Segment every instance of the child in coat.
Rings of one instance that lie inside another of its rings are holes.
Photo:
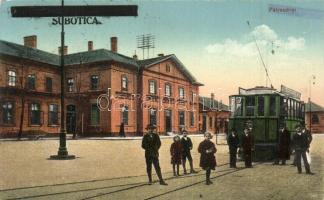
[[[214,155],[216,152],[217,151],[215,146],[213,142],[211,141],[212,137],[211,133],[207,132],[204,135],[205,139],[199,144],[198,151],[201,155],[200,160],[200,168],[201,166],[203,170],[206,170],[206,184],[208,185],[212,184],[212,181],[210,179],[211,170],[215,170],[216,164],[216,159]]]
[[[178,135],[173,138],[174,142],[172,144],[170,148],[171,159],[171,163],[173,167],[173,172],[174,176],[179,176],[179,167],[181,163],[182,157],[182,145],[180,141],[180,137]],[[176,172],[175,167],[177,167],[177,171]]]

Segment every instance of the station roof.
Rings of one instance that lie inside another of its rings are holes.
[[[37,49],[1,40],[0,41],[0,54],[5,55],[13,56],[27,59],[32,60],[37,62],[46,63],[51,65],[60,66],[60,56],[56,54],[51,53]],[[138,65],[134,59],[117,53],[115,53],[106,49],[97,49],[99,50],[88,51],[71,54],[65,55],[65,64],[70,65],[79,64],[80,62],[84,63],[88,63],[104,61],[113,61],[122,63],[133,66],[138,68]]]
[[[203,105],[206,109],[217,109],[217,108],[222,111],[229,111],[229,106],[226,105],[221,102],[218,101],[214,99],[213,101],[212,98],[208,97],[199,96],[199,103]]]
[[[305,112],[310,112],[310,108],[312,112],[324,112],[324,107],[321,106],[313,102],[309,103],[310,102],[306,103],[305,108]],[[310,106],[311,104],[311,108]]]

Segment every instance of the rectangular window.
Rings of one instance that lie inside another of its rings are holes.
[[[149,116],[150,124],[153,125],[157,125],[157,110],[153,108],[149,109]]]
[[[185,99],[185,93],[184,88],[180,87],[179,90],[179,99]]]
[[[51,125],[57,125],[58,123],[58,105],[56,104],[50,104],[48,110],[49,110],[48,117],[48,124]]]
[[[38,103],[31,103],[30,106],[30,124],[33,125],[40,125],[41,123],[41,115],[40,104]]]
[[[98,104],[92,104],[91,107],[91,125],[99,125],[100,119],[100,111],[97,105]]]
[[[14,122],[14,103],[12,102],[4,102],[2,105],[2,122],[5,124],[13,124]]]
[[[209,117],[209,127],[212,128],[213,126],[213,118],[211,117]]]
[[[269,105],[270,111],[269,112],[270,116],[276,116],[276,97],[274,96],[270,96],[270,107]]]
[[[171,85],[169,84],[165,84],[165,96],[170,97],[171,95]]]
[[[122,75],[121,80],[121,87],[122,91],[127,91],[128,89],[128,79],[126,75]]]
[[[155,95],[157,91],[156,88],[156,81],[154,80],[150,80],[149,83],[149,93]]]
[[[8,71],[8,85],[11,86],[16,86],[17,77],[16,76],[16,72],[14,71]]]
[[[35,90],[35,86],[36,76],[33,74],[29,74],[27,77],[27,88],[31,90]]]
[[[97,75],[92,75],[91,78],[90,82],[91,80],[91,87],[90,85],[91,90],[98,90],[99,86],[99,76]]]
[[[181,126],[185,126],[185,111],[179,111],[179,125]]]
[[[258,116],[264,116],[264,97],[263,96],[259,96],[258,99]]]
[[[74,79],[72,78],[68,78],[67,80],[67,84],[68,88],[67,86],[68,92],[73,92],[74,86]]]
[[[254,116],[255,106],[255,96],[247,96],[246,99],[246,116]]]
[[[195,119],[194,112],[190,112],[190,126],[194,126],[195,124]]]
[[[128,106],[122,106],[121,109],[121,122],[125,123],[124,124],[124,125],[128,125],[128,113],[129,109],[128,111]]]
[[[170,70],[171,66],[168,64],[166,64],[166,72],[170,72]]]
[[[46,77],[46,83],[45,88],[46,86],[46,92],[52,92],[52,78],[48,77]]]

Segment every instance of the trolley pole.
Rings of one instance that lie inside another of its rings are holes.
[[[311,94],[311,89],[312,85],[315,85],[315,79],[316,79],[315,75],[311,75],[311,77],[309,81],[309,96],[308,100],[309,104],[309,131],[311,134],[312,130],[312,109]]]

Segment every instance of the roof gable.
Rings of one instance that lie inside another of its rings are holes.
[[[146,69],[158,64],[167,60],[171,60],[175,65],[180,72],[192,83],[200,86],[204,85],[196,81],[196,79],[187,69],[184,65],[174,54],[170,54],[170,55],[156,57],[154,58],[142,60],[137,61],[137,64],[138,62],[140,68],[142,68]]]

